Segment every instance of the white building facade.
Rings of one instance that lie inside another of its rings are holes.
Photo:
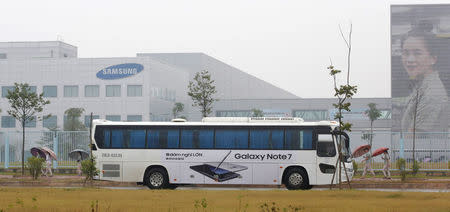
[[[58,41],[48,42],[8,42],[0,43],[0,72],[3,76],[0,80],[2,95],[0,99],[1,117],[1,123],[0,128],[7,131],[20,129],[20,124],[6,113],[10,106],[6,97],[8,90],[12,89],[15,83],[28,83],[33,90],[44,95],[51,103],[44,108],[42,115],[53,115],[49,118],[44,120],[34,120],[26,125],[37,130],[57,127],[63,130],[64,122],[64,112],[70,108],[82,108],[86,111],[82,119],[88,126],[90,113],[94,113],[94,118],[98,118],[117,121],[168,121],[172,119],[172,112],[175,102],[182,102],[185,106],[185,112],[181,114],[192,120],[200,120],[200,112],[191,106],[192,102],[187,94],[188,83],[196,73],[202,70],[209,70],[216,83],[217,99],[289,98],[294,99],[298,97],[204,54],[200,53],[170,54],[140,54],[136,57],[106,58],[77,58],[77,47]]]

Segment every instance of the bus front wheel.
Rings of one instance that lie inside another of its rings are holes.
[[[165,170],[161,168],[151,168],[146,174],[145,181],[146,179],[146,185],[151,189],[160,189],[167,188],[168,184],[168,178],[167,174]]]
[[[305,171],[299,168],[291,168],[291,169],[287,171],[285,178],[285,184],[287,189],[292,190],[302,189],[306,189],[310,188],[307,175]]]

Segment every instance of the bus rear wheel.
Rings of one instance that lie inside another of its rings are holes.
[[[145,180],[145,184],[151,189],[160,189],[167,188],[169,184],[169,181],[168,176],[165,170],[161,168],[151,168],[146,174]]]
[[[286,188],[290,190],[294,190],[301,189],[305,190],[306,189],[310,189],[311,187],[309,184],[307,175],[305,171],[299,168],[292,168],[288,170],[285,176],[285,180],[284,180]]]

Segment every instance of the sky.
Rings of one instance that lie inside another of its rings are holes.
[[[345,71],[337,81],[343,84],[347,69],[347,48],[339,30],[340,25],[346,36],[352,24],[352,48],[350,68],[350,84],[359,86],[355,98],[391,97],[390,64],[390,5],[397,4],[450,3],[450,0],[408,0],[281,0],[158,0],[129,0],[125,1],[107,0],[41,0],[37,1],[7,0],[2,3],[0,15],[0,42],[19,41],[39,41],[60,40],[78,47],[78,57],[83,58],[114,57],[135,57],[137,53],[202,52],[296,95],[303,98],[326,98],[333,97],[333,82],[327,69],[331,62],[337,68]]]

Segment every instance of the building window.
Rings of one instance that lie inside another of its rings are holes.
[[[127,96],[130,97],[142,96],[142,85],[128,85],[127,88]]]
[[[37,120],[36,116],[31,117],[26,123],[25,121],[25,127],[28,128],[36,128],[36,118]]]
[[[15,86],[2,86],[2,97],[6,97],[8,95],[8,91],[9,91],[13,92],[15,88]],[[29,86],[29,88],[32,93],[36,93],[36,86]]]
[[[78,97],[78,86],[64,86],[64,97]]]
[[[142,121],[142,116],[140,115],[127,115],[127,121],[131,121],[129,122],[133,121],[138,122]]]
[[[16,119],[12,116],[2,116],[1,121],[1,127],[4,128],[15,128],[15,123]]]
[[[106,85],[106,96],[109,97],[120,97],[121,95],[121,86],[119,85]]]
[[[37,89],[37,87],[35,86],[29,86],[30,90],[32,93],[36,93]]]
[[[314,121],[329,120],[329,115],[327,110],[295,110],[293,111],[294,117],[299,117],[306,121]]]
[[[43,121],[43,127],[46,128],[50,129],[58,127],[57,126],[57,116],[51,116],[47,118],[44,118]]]
[[[97,85],[86,85],[85,88],[85,97],[99,97],[99,86]]]
[[[16,87],[12,86],[2,86],[2,97],[6,97],[8,95],[8,91],[14,91],[14,88]]]
[[[57,97],[57,86],[43,86],[43,96],[46,97]]]
[[[380,110],[381,116],[377,119],[384,120],[390,120],[392,116],[391,110],[387,109],[382,109]]]
[[[7,59],[7,54],[5,53],[0,53],[0,59]]]
[[[120,121],[121,119],[120,115],[106,115],[106,120],[113,121]]]
[[[88,128],[90,128],[90,115],[85,115],[85,120],[84,118],[85,126]],[[93,115],[93,119],[98,119],[101,117],[98,115]]]

